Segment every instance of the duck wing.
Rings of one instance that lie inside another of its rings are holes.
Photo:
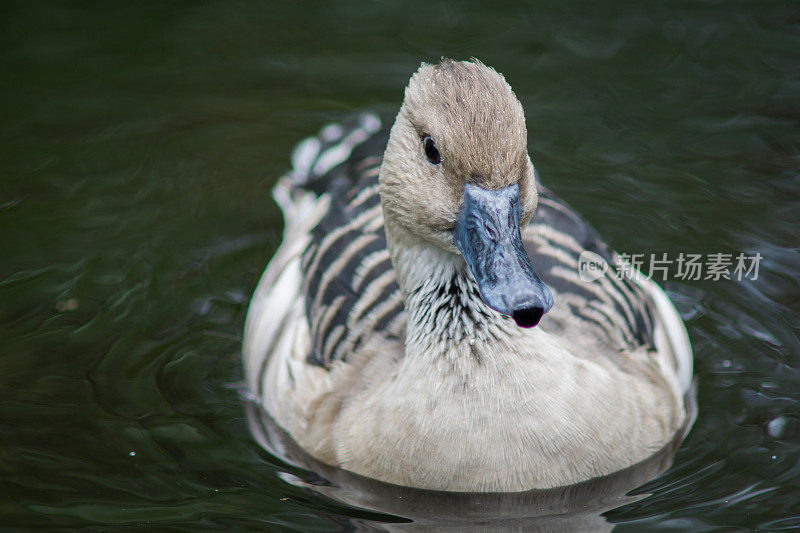
[[[376,131],[352,150],[351,156],[324,178],[328,181],[325,194],[331,199],[325,215],[311,232],[311,241],[302,258],[306,315],[311,326],[312,348],[306,360],[309,364],[327,367],[334,361],[347,361],[350,354],[356,353],[366,342],[379,336],[402,341],[406,322],[402,297],[389,256],[378,190],[378,176],[388,137],[388,130],[382,129]]]
[[[682,320],[667,296],[656,283],[628,267],[600,237],[591,225],[549,189],[539,184],[539,203],[533,218],[523,232],[523,241],[537,273],[553,292],[555,305],[539,324],[541,328],[556,335],[569,335],[570,341],[607,354],[645,352],[656,358],[659,366],[667,365],[677,376],[683,391],[687,391],[691,383],[692,367],[691,348]],[[603,267],[596,279],[586,280],[579,275],[580,264],[588,260]]]
[[[389,132],[374,114],[360,114],[348,122],[326,126],[318,135],[302,142],[292,154],[293,170],[278,183],[274,192],[287,220],[284,242],[258,286],[266,291],[262,305],[273,321],[250,310],[247,323],[272,322],[254,349],[261,369],[281,336],[280,318],[289,316],[281,310],[295,305],[295,318],[303,314],[310,339],[304,363],[328,370],[335,361],[345,362],[365,343],[379,336],[403,343],[406,320],[402,296],[389,258],[378,191],[378,175]],[[676,366],[691,378],[691,351],[680,319],[664,293],[651,281],[640,282],[618,275],[616,255],[600,238],[595,229],[551,191],[539,185],[540,202],[532,220],[523,231],[524,245],[540,277],[553,290],[556,304],[538,326],[556,335],[569,335],[606,353],[666,350],[657,341],[659,324],[671,324],[666,333]],[[577,270],[582,253],[591,251],[609,266],[600,278],[589,283],[581,280]],[[290,263],[297,272],[286,291],[274,286],[279,274]],[[245,339],[257,337],[246,330]],[[252,306],[257,306],[258,290]]]

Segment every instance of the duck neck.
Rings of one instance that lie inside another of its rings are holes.
[[[479,358],[485,343],[493,343],[493,348],[497,348],[497,343],[508,340],[514,329],[512,321],[488,307],[480,297],[477,285],[461,255],[443,249],[412,235],[402,227],[387,225],[387,239],[392,261],[405,301],[407,316],[406,342],[407,354],[422,353],[431,356],[469,352],[474,358]]]

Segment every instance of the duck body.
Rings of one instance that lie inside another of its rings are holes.
[[[292,171],[278,182],[273,194],[286,215],[284,240],[261,279],[248,311],[243,351],[247,385],[267,413],[305,450],[322,462],[389,483],[433,490],[511,492],[568,485],[614,472],[649,457],[668,444],[686,418],[683,397],[691,382],[691,350],[681,319],[666,296],[651,280],[617,277],[615,257],[590,226],[551,192],[536,183],[524,143],[526,133],[521,108],[502,77],[480,63],[446,62],[436,66],[423,65],[407,89],[404,104],[389,135],[374,115],[361,115],[348,124],[330,126],[295,149]],[[606,265],[602,276],[590,282],[579,279],[579,256],[588,251]],[[488,93],[489,106],[464,102],[479,89]]]

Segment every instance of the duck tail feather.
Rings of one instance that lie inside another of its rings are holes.
[[[381,129],[381,121],[375,113],[365,112],[356,115],[340,123],[332,123],[323,127],[316,136],[310,137],[298,144],[292,155],[292,169],[285,177],[293,187],[309,190],[319,195],[329,189],[331,184],[341,172],[337,172],[347,161],[356,147],[366,141]]]

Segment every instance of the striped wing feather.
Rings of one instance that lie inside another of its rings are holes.
[[[305,362],[327,369],[333,361],[345,361],[368,340],[380,336],[402,341],[405,322],[403,302],[388,255],[378,192],[378,175],[382,156],[388,137],[388,130],[373,127],[365,129],[363,118],[347,126],[330,126],[317,137],[306,141],[296,150],[291,185],[299,190],[329,195],[328,210],[310,233],[310,242],[302,255],[301,266],[306,315],[311,330],[311,349]],[[539,275],[554,292],[556,307],[542,319],[540,327],[555,334],[566,330],[579,332],[591,342],[612,351],[633,351],[641,347],[651,349],[654,345],[654,309],[650,300],[636,283],[616,277],[614,254],[600,239],[592,227],[547,188],[540,188],[540,202],[534,217],[523,233],[526,248]],[[604,277],[592,283],[585,283],[578,278],[578,259],[584,250],[593,251],[612,265]]]

